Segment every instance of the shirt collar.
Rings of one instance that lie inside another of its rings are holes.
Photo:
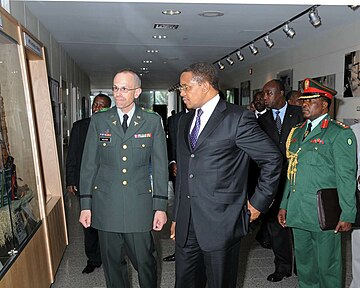
[[[311,122],[308,118],[307,122],[307,126],[310,122],[312,125],[311,130],[312,130],[321,123],[321,121],[329,114],[327,113],[325,114],[320,116],[312,121]]]
[[[274,119],[275,119],[277,114],[275,113],[278,111],[280,111],[279,115],[282,121],[283,123],[283,121],[287,107],[288,105],[286,101],[285,104],[282,108],[278,109],[272,109],[272,111]]]
[[[136,105],[134,105],[131,110],[127,113],[126,113],[128,116],[128,122],[127,120],[128,124],[129,124],[135,112]],[[126,114],[122,112],[120,108],[117,108],[117,111],[121,122],[122,124],[123,119],[123,115]]]

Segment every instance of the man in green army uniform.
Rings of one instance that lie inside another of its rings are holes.
[[[133,102],[141,93],[141,80],[135,72],[128,69],[121,71],[115,75],[112,88],[114,95],[116,106],[105,112],[92,115],[84,149],[81,170],[80,184],[82,188],[80,192],[81,208],[80,221],[85,228],[91,225],[98,230],[101,254],[105,275],[107,287],[116,288],[129,287],[129,281],[127,273],[127,265],[124,259],[125,250],[138,273],[139,283],[141,288],[157,288],[157,277],[154,245],[151,230],[160,231],[167,220],[166,212],[167,202],[167,189],[168,179],[166,139],[160,116],[156,113],[144,111]]]
[[[356,141],[355,136],[349,127],[340,122],[330,119],[328,113],[331,100],[337,92],[311,79],[305,79],[303,83],[303,93],[301,97],[304,117],[307,121],[293,128],[287,140],[287,156],[289,163],[288,178],[278,216],[279,223],[283,226],[292,227],[294,238],[295,255],[299,284],[299,288],[338,288],[342,287],[341,235],[337,232],[349,231],[356,215],[355,201],[356,175]],[[340,206],[342,210],[338,224],[334,230],[324,231],[320,228],[317,211],[317,191],[325,188],[337,188]]]

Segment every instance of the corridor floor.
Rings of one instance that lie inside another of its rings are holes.
[[[79,204],[77,199],[74,195],[65,196],[65,201],[69,239],[69,243],[57,272],[55,281],[50,288],[105,288],[106,286],[102,267],[98,268],[91,274],[82,274],[81,272],[86,264],[86,259],[83,242],[83,232],[81,224],[78,222],[79,210]],[[262,248],[254,239],[254,233],[247,236],[242,240],[240,258],[237,287],[252,288],[270,288],[275,287],[282,288],[297,287],[297,280],[296,276],[289,277],[278,283],[272,283],[266,280],[266,277],[274,271],[273,254],[271,250]],[[174,245],[173,241],[169,239],[169,225],[167,225],[163,231],[154,233],[157,249],[159,259],[158,263],[159,279],[159,288],[173,288],[175,283],[174,274],[175,266],[174,262],[164,262],[160,259],[174,252]],[[344,267],[345,287],[349,287],[351,280],[351,255],[350,234],[348,233],[343,235],[343,247]],[[136,271],[129,265],[130,279],[133,288],[139,288]]]

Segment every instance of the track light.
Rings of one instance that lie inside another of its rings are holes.
[[[264,39],[264,41],[266,45],[268,48],[272,48],[274,45],[274,41],[268,37],[270,36],[268,35],[266,35]]]
[[[218,63],[217,64],[220,70],[224,70],[225,68],[225,66],[220,62],[222,61],[218,61]]]
[[[321,25],[321,19],[316,8],[315,8],[309,11],[309,22],[316,28]]]
[[[358,9],[360,6],[358,5],[348,5],[348,7],[354,11]]]
[[[231,66],[234,64],[234,61],[229,57],[226,58],[227,63]]]
[[[293,38],[295,35],[295,30],[293,28],[289,27],[288,22],[283,29],[284,33],[288,36],[286,37]]]
[[[243,61],[244,59],[244,57],[240,50],[239,49],[236,53],[236,55],[239,61]]]
[[[260,51],[258,49],[254,44],[253,42],[252,44],[250,44],[249,48],[252,54],[255,55]]]

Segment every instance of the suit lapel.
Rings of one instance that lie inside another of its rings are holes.
[[[184,118],[185,125],[184,128],[184,140],[187,145],[188,149],[191,150],[191,148],[189,140],[189,135],[192,122],[195,115],[195,111],[197,110],[191,110],[183,116]]]
[[[262,125],[263,129],[265,129],[267,133],[270,137],[276,144],[279,140],[279,135],[277,131],[276,123],[273,117],[273,114],[271,109],[269,109],[265,114],[258,119],[258,121],[264,123],[264,125]]]
[[[218,103],[208,121],[199,136],[197,142],[195,149],[196,150],[205,140],[222,121],[226,114],[222,112],[226,110],[226,103],[224,100],[220,99]]]

